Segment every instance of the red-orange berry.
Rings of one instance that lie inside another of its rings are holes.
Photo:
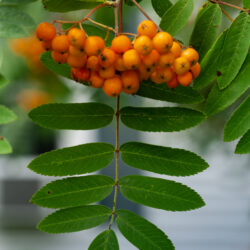
[[[138,53],[135,49],[131,49],[127,51],[123,54],[123,62],[126,68],[129,69],[137,69],[139,66],[141,62],[141,61],[140,57]]]
[[[143,64],[139,64],[141,65],[138,68],[139,76],[141,81],[148,80],[153,72],[153,68],[147,67]]]
[[[99,88],[103,87],[104,81],[104,79],[100,76],[98,72],[91,72],[91,75],[89,81],[90,86],[92,86],[94,88]]]
[[[121,79],[118,77],[115,77],[105,80],[103,87],[103,90],[108,96],[113,97],[119,96],[123,89],[123,87]]]
[[[151,74],[151,79],[154,83],[159,84],[166,82],[172,79],[172,78],[174,74],[172,69],[170,68],[162,68],[158,67],[155,72],[153,72],[152,76]]]
[[[201,71],[201,67],[199,63],[197,63],[193,66],[192,66],[190,70],[192,74],[194,79],[198,77]]]
[[[181,49],[182,51],[180,44],[176,41],[174,41],[172,46],[170,50],[170,52],[171,52],[175,55],[176,59],[178,57],[180,57],[181,53]]]
[[[103,39],[101,37],[95,36],[90,36],[86,39],[84,47],[85,53],[89,56],[98,56],[102,51],[105,47],[105,43]]]
[[[72,79],[73,79],[78,82],[83,83],[87,82],[89,80],[90,76],[90,71],[88,69],[84,68],[72,68],[71,71],[71,75]]]
[[[162,54],[165,53],[169,52],[169,51],[172,47],[173,43],[173,39],[171,35],[169,33],[165,32],[160,32],[156,34],[153,39],[153,43],[154,47],[158,52]]]
[[[69,34],[67,34],[70,45],[71,45],[78,48],[83,48],[84,46],[85,41],[87,36],[85,31],[77,28],[73,28],[67,33]]]
[[[197,63],[199,59],[199,55],[197,51],[195,49],[191,48],[188,48],[184,50],[181,54],[182,57],[184,57],[190,62],[191,66],[193,66]]]
[[[183,86],[187,86],[191,84],[193,79],[192,73],[191,72],[187,72],[181,75],[177,75],[177,79],[179,83]]]
[[[96,56],[90,56],[89,58],[88,56],[87,63],[86,67],[90,70],[93,71],[98,71],[100,68],[99,62],[99,58]]]
[[[190,67],[190,62],[184,57],[179,57],[178,59],[177,57],[174,63],[174,70],[176,73],[176,74],[180,75],[185,73],[189,71],[191,66]]]
[[[156,35],[157,31],[157,27],[155,23],[149,20],[145,20],[143,21],[142,21],[139,25],[137,29],[139,35],[144,35],[149,37],[152,38]]]
[[[169,88],[176,88],[179,84],[177,79],[177,75],[174,75],[171,80],[166,83],[167,84]]]
[[[150,68],[154,67],[158,64],[160,57],[160,55],[158,51],[154,49],[149,55],[145,56],[142,57],[142,61],[144,65],[148,68]]]
[[[134,49],[141,55],[145,56],[149,54],[153,49],[153,43],[151,39],[147,36],[139,36],[135,41],[134,45]]]
[[[140,79],[139,81],[139,76],[137,72],[132,70],[128,70],[130,71],[126,71],[122,72],[121,78],[123,86],[123,91],[127,94],[134,94],[138,91],[140,84],[139,86]]]
[[[42,46],[46,51],[50,51],[52,48],[52,41],[42,41]]]
[[[123,53],[130,49],[131,49],[132,45],[131,41],[130,40],[127,36],[123,35],[121,35],[116,37],[112,40],[112,42],[111,49],[117,53]]]
[[[69,48],[69,54],[73,56],[80,57],[85,55],[84,50],[74,46],[70,45]]]
[[[54,61],[58,63],[59,64],[65,64],[67,61],[69,56],[68,53],[61,54],[61,53],[54,51],[52,51],[51,55]]]
[[[99,56],[100,65],[104,67],[108,67],[114,64],[117,58],[116,53],[112,50],[108,48],[104,48],[104,49]]]
[[[126,70],[126,68],[124,64],[122,55],[117,55],[117,59],[114,65],[116,70],[121,72]]]
[[[171,52],[167,52],[169,53],[163,54],[161,55],[159,61],[159,66],[164,68],[165,67],[171,67],[173,64],[175,60],[175,55]]]
[[[65,35],[58,35],[60,36],[56,36],[52,41],[52,49],[57,52],[62,53],[62,54],[68,52],[69,48],[69,44],[68,37]]]
[[[70,54],[67,61],[70,67],[75,68],[83,68],[85,65],[87,61],[87,55],[85,55],[82,57],[78,57],[71,55]]]
[[[99,71],[99,75],[103,78],[106,79],[111,78],[115,76],[115,70],[114,66],[111,66],[106,68],[102,67]]]
[[[52,41],[56,35],[56,28],[51,24],[47,22],[42,22],[44,23],[39,24],[36,30],[36,35],[39,40],[44,41]]]

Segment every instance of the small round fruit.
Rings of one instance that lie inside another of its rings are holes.
[[[114,65],[116,70],[121,72],[126,70],[126,68],[124,64],[122,55],[118,55],[117,58],[117,59]]]
[[[139,24],[139,25],[137,29],[139,35],[144,35],[149,37],[152,38],[156,35],[157,31],[157,27],[155,23],[150,20],[145,20],[143,21]]]
[[[80,57],[84,56],[85,55],[84,50],[74,46],[70,45],[69,50],[69,54],[73,56]]]
[[[174,74],[172,69],[170,68],[162,68],[158,67],[155,72],[151,75],[151,79],[154,83],[159,84],[166,82],[172,79],[172,78]]]
[[[158,64],[160,57],[160,55],[158,51],[154,49],[153,49],[151,53],[147,55],[142,57],[142,61],[144,65],[148,68],[150,68],[154,67]]]
[[[190,67],[190,62],[184,57],[180,57],[176,59],[174,63],[174,70],[176,74],[180,75],[185,73],[189,71],[191,66]]]
[[[147,36],[139,36],[135,41],[134,45],[134,49],[141,55],[145,56],[149,54],[153,49],[153,43],[151,39]]]
[[[52,48],[52,41],[42,41],[42,46],[46,51],[50,51]]]
[[[78,48],[83,48],[84,46],[85,41],[87,36],[85,31],[77,28],[73,28],[67,33],[69,34],[67,34],[70,45],[71,45]]]
[[[180,44],[176,41],[174,41],[172,46],[170,50],[170,52],[171,52],[175,55],[176,59],[178,57],[180,57],[182,48],[181,48]]]
[[[60,36],[56,36],[52,41],[52,50],[53,50],[57,52],[62,53],[62,54],[68,52],[69,48],[69,44],[68,37],[65,35],[58,35]]]
[[[192,68],[190,69],[194,79],[196,79],[199,75],[201,71],[201,67],[199,63],[197,62],[194,66],[190,67]]]
[[[182,57],[184,57],[190,62],[191,66],[191,67],[195,65],[198,61],[199,59],[199,55],[197,51],[195,49],[191,48],[188,48],[184,50],[181,54]]]
[[[123,87],[121,79],[118,77],[115,77],[105,80],[103,87],[103,90],[108,96],[113,97],[119,96],[123,89]]]
[[[104,79],[100,76],[98,72],[91,72],[91,75],[89,81],[90,86],[92,86],[94,88],[99,88],[103,87],[104,81]]]
[[[105,43],[103,39],[101,37],[95,36],[90,36],[86,39],[84,47],[85,53],[89,56],[98,56],[102,51],[105,47]]]
[[[104,49],[99,56],[99,61],[101,66],[105,67],[109,67],[114,64],[117,58],[116,53],[112,50],[108,48],[104,48]]]
[[[169,33],[165,32],[160,32],[156,34],[153,39],[153,43],[154,47],[159,53],[164,54],[162,53],[167,53],[172,47],[173,43],[173,39],[171,35]]]
[[[167,84],[169,88],[176,88],[178,85],[179,84],[177,79],[177,75],[174,75],[171,80],[166,83]]]
[[[99,62],[99,58],[96,56],[90,56],[89,58],[88,56],[87,62],[87,66],[86,66],[89,70],[94,71],[98,71],[100,68]]]
[[[159,66],[163,68],[166,67],[171,67],[173,64],[175,60],[175,55],[171,52],[167,52],[169,53],[163,54],[161,55],[159,61]]]
[[[69,56],[68,53],[61,54],[61,53],[54,51],[52,51],[51,55],[54,61],[58,63],[59,64],[65,64],[67,61]]]
[[[177,79],[179,83],[183,86],[187,86],[191,84],[193,79],[192,73],[191,72],[187,72],[181,75],[177,75]]]
[[[106,68],[102,67],[99,71],[99,75],[103,78],[106,79],[111,78],[115,76],[115,70],[114,66],[111,66]]]
[[[126,68],[130,70],[131,69],[137,69],[139,66],[141,62],[141,61],[140,57],[138,53],[135,49],[131,49],[127,51],[123,54],[123,62]]]
[[[131,41],[130,40],[127,36],[123,35],[121,35],[116,37],[112,40],[112,42],[111,49],[117,53],[123,53],[130,49],[131,49],[132,45]]]
[[[139,77],[141,81],[148,80],[153,72],[153,68],[147,67],[143,64],[140,64],[139,68],[138,66]]]
[[[85,55],[82,57],[78,57],[71,55],[70,54],[67,61],[70,67],[75,68],[83,68],[85,65],[87,61],[87,55]]]
[[[44,23],[39,24],[36,30],[36,35],[39,40],[44,41],[52,41],[56,35],[56,28],[51,24],[47,22],[42,22]]]
[[[73,79],[78,82],[83,83],[87,82],[89,80],[90,76],[90,71],[88,69],[84,68],[71,68],[71,75],[72,79]]]
[[[130,70],[122,73],[121,78],[123,86],[123,91],[127,94],[135,94],[138,90],[140,85],[139,82],[140,82],[138,73],[136,71]]]

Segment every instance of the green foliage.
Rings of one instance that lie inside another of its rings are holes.
[[[1,0],[0,3],[0,5],[19,5],[28,4],[36,1],[38,0],[25,0],[19,1],[21,0]]]
[[[8,80],[1,74],[0,75],[0,88],[1,88],[8,84]]]
[[[8,154],[12,153],[12,148],[8,141],[4,138],[2,137],[0,137],[0,155],[4,154]]]
[[[175,176],[187,176],[195,174],[204,170],[209,166],[205,161],[195,154],[191,152],[181,149],[177,149],[166,147],[158,146],[136,142],[130,142],[123,144],[120,148],[122,160],[127,164],[132,167],[160,174],[163,174]]]
[[[221,90],[227,87],[237,75],[247,55],[249,49],[250,43],[250,17],[246,12],[242,12],[234,21],[229,29],[225,38],[224,47],[223,45],[222,51],[218,63],[218,71],[222,74],[218,78],[218,85]]]
[[[243,4],[244,8],[249,9],[250,9],[250,0],[243,0]]]
[[[34,22],[32,18],[24,12],[12,6],[1,6],[0,4],[0,38],[16,38],[28,36],[31,29],[34,28],[35,23]]]
[[[103,223],[108,220],[108,219],[111,214],[111,210],[105,206],[97,205],[87,205],[89,206],[84,206],[59,210],[51,214],[40,222],[38,226],[38,229],[45,232],[57,234],[58,233],[64,233],[75,232],[95,227]]]
[[[0,105],[0,125],[5,124],[11,123],[12,122],[16,120],[17,118],[18,117],[14,114],[15,113],[6,107],[2,105]]]
[[[207,99],[205,107],[205,113],[208,115],[212,115],[217,113],[223,110],[229,106],[237,100],[250,86],[250,55],[249,53],[238,75],[228,87],[222,90],[220,90],[217,84],[214,85]]]
[[[158,249],[164,249],[173,250],[174,248],[172,243],[165,234],[161,230],[151,223],[143,218],[127,210],[117,210],[117,217],[116,222],[119,229],[124,236],[134,245],[139,249],[147,250]]]
[[[121,119],[124,124],[129,127],[133,129],[144,131],[155,132],[170,132],[184,130],[197,125],[205,119],[205,115],[198,111],[190,109],[184,108],[175,107],[147,108],[126,107],[121,109],[120,114],[121,112]]]
[[[152,5],[156,13],[161,17],[162,17],[167,10],[173,5],[170,0],[151,0]]]
[[[106,126],[112,122],[114,115],[114,110],[110,107],[104,104],[98,103],[86,103],[64,104],[58,104],[48,104],[40,106],[32,110],[29,114],[30,117],[34,122],[43,127],[53,129],[60,129],[83,130],[88,130],[100,128]]]
[[[130,0],[124,0],[125,3],[130,6],[133,6],[135,4]],[[140,3],[142,0],[136,0],[136,2]]]
[[[220,23],[221,23],[221,18],[222,14],[221,9],[218,4],[213,4],[208,2],[205,7],[201,10],[198,16],[197,15],[195,26],[192,35],[190,39],[190,45],[194,47],[198,52],[200,57],[200,61],[202,59],[213,44],[216,39]]]
[[[174,35],[181,31],[182,29],[186,24],[188,20],[192,13],[194,5],[193,0],[178,0],[173,6],[168,9],[162,17],[160,24],[160,26],[163,30],[168,32],[172,35]]]
[[[250,152],[250,130],[248,130],[248,131],[240,140],[237,145],[235,152],[237,154],[249,154]]]
[[[54,181],[48,184],[35,193],[32,198],[31,202],[39,206],[51,208],[63,208],[74,207],[93,203],[102,200],[112,193],[112,189],[113,191],[114,180],[108,176],[100,175],[94,175],[90,176],[76,177],[59,180]]]
[[[248,96],[245,100],[233,114],[227,122],[224,131],[224,141],[232,141],[238,138],[246,133],[250,128],[250,96]]]
[[[168,180],[156,178],[141,176],[126,176],[121,178],[119,182],[121,194],[131,201],[141,204],[155,208],[161,209],[169,211],[186,211],[199,208],[205,205],[204,201],[202,199],[195,191],[188,187],[180,183]]]
[[[93,241],[89,247],[88,250],[119,250],[119,246],[117,238],[115,232],[112,230],[105,230],[105,231],[98,235]]]
[[[34,159],[28,166],[31,170],[35,172],[43,175],[54,176],[60,176],[77,175],[81,174],[90,173],[101,169],[105,167],[111,163],[114,157],[114,149],[113,145],[108,144],[104,143],[90,143],[88,144],[56,150],[43,154]]]
[[[158,100],[176,103],[183,104],[194,104],[203,102],[204,100],[203,96],[197,91],[190,87],[184,87],[180,85],[177,88],[171,89],[165,84],[156,84],[148,80],[149,81],[144,81],[140,83],[140,88],[136,95],[153,99]]]

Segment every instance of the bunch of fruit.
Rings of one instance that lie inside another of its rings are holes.
[[[105,42],[101,37],[95,36],[87,36],[86,32],[82,29],[72,28],[64,35],[57,35],[55,27],[51,24],[47,23],[41,23],[37,28],[36,35],[41,40],[45,49],[52,50],[52,58],[59,63],[67,63],[71,68],[72,79],[78,82],[88,82],[89,85],[95,88],[102,88],[107,95],[112,97],[120,95],[122,91],[128,94],[135,94],[138,90],[140,86],[140,82],[149,79],[156,84],[161,84],[165,83],[171,88],[175,88],[180,84],[184,86],[189,86],[192,82],[193,78],[197,78],[200,72],[199,56],[196,50],[192,48],[187,48],[183,50],[180,44],[172,38],[170,34],[166,32],[159,32],[155,23],[149,20],[145,20],[140,23],[138,27],[138,34],[133,42],[126,36],[121,34],[115,37],[110,48],[105,46]]]

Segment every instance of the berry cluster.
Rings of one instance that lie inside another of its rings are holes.
[[[52,58],[57,62],[62,64],[67,62],[71,69],[72,79],[79,82],[88,82],[91,87],[98,88],[102,88],[107,95],[112,97],[120,95],[122,91],[128,94],[135,94],[138,90],[140,85],[140,81],[151,79],[151,81],[157,84],[165,83],[171,88],[175,88],[180,84],[184,86],[190,85],[193,79],[199,75],[200,71],[199,56],[196,50],[192,48],[187,48],[182,51],[181,45],[173,39],[171,35],[166,32],[159,32],[155,23],[149,20],[145,20],[140,23],[137,30],[138,34],[133,42],[126,36],[121,34],[115,37],[110,48],[105,46],[105,42],[101,37],[95,36],[87,36],[86,32],[82,29],[72,28],[64,35],[56,35],[56,29],[52,24],[46,23],[41,23],[37,28],[36,32],[37,36],[42,42],[45,49],[52,50]]]

